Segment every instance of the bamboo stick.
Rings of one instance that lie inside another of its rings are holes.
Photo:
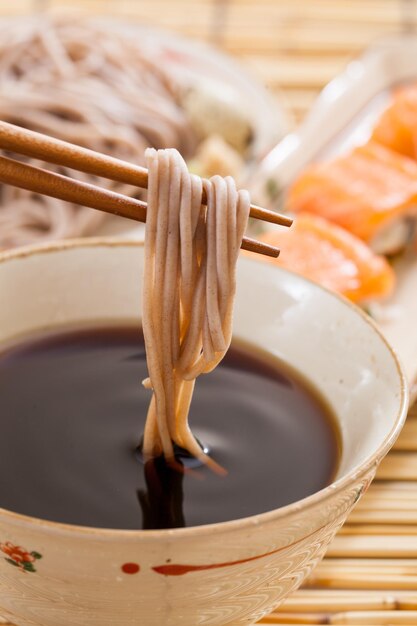
[[[399,567],[386,567],[383,572],[379,571],[378,564],[373,567],[358,567],[352,566],[344,568],[338,567],[333,568],[329,567],[318,568],[313,575],[314,580],[320,579],[322,581],[331,580],[346,581],[345,588],[350,588],[349,581],[356,579],[358,580],[367,579],[375,580],[380,583],[385,581],[389,584],[391,579],[401,579],[405,582],[413,583],[413,586],[408,590],[417,590],[415,583],[417,576],[416,569],[407,571]],[[369,588],[372,589],[371,585]]]
[[[417,421],[414,417],[413,419],[408,419],[397,441],[394,446],[394,449],[397,450],[417,451]]]
[[[399,510],[395,511],[383,511],[374,510],[353,512],[349,517],[349,522],[352,524],[391,524],[406,525],[417,524],[417,511]],[[416,534],[417,530],[415,526],[411,534]],[[398,528],[394,534],[402,532]]]
[[[327,553],[327,557],[367,557],[372,558],[376,557],[389,558],[410,558],[417,557],[417,541],[414,535],[396,535],[382,536],[369,535],[353,536],[337,535],[331,544]]]
[[[329,568],[333,569],[338,568],[345,570],[353,567],[362,571],[369,568],[373,570],[378,569],[379,572],[387,572],[391,570],[399,573],[400,571],[408,574],[412,573],[417,575],[417,558],[348,558],[326,558],[317,565],[317,569]]]
[[[339,0],[335,3],[330,0],[326,2],[319,2],[315,1],[313,6],[306,0],[299,0],[295,2],[287,3],[276,2],[276,0],[262,0],[258,3],[251,0],[244,2],[240,0],[230,7],[231,15],[237,23],[255,15],[261,17],[266,15],[262,12],[266,10],[271,18],[280,18],[281,23],[275,22],[277,26],[304,24],[322,24],[326,25],[334,21],[338,23],[348,22],[347,26],[353,28],[357,23],[382,24],[398,23],[400,15],[395,1],[375,2],[368,2],[364,1],[362,6],[361,0],[343,2]],[[133,13],[145,13],[156,17],[163,7],[167,7],[168,0],[153,0],[150,6],[140,7],[141,3],[134,8]],[[211,4],[212,0],[190,2],[190,0],[183,0],[186,6],[193,4],[201,10]],[[86,0],[66,0],[69,5],[84,5]],[[66,4],[61,0],[51,0],[52,5]],[[104,4],[103,0],[95,0],[100,4]],[[121,0],[113,0],[114,5]]]
[[[251,69],[265,82],[270,86],[278,85],[281,87],[304,87],[315,88],[323,86],[343,69],[347,60],[346,58],[321,58],[313,59],[309,57],[296,58],[292,57],[288,58],[286,55],[269,57],[264,55],[255,54],[249,55],[245,53],[241,57],[247,66]]]
[[[279,613],[283,611],[287,613],[294,612],[298,613],[325,612],[331,613],[336,612],[360,610],[417,610],[417,593],[404,592],[398,591],[394,592],[337,590],[309,589],[303,589],[298,591],[287,599],[276,612]]]
[[[294,624],[328,624],[329,615],[324,614],[303,614],[299,615],[292,613],[274,613],[264,618],[260,623],[263,624],[287,624],[285,625]]]
[[[388,614],[381,614],[377,612],[363,613],[359,612],[350,614],[346,613],[333,616],[324,615],[308,616],[303,620],[303,616],[289,616],[285,615],[279,616],[272,615],[263,619],[259,624],[279,624],[282,626],[289,626],[293,624],[316,624],[339,625],[364,626],[376,625],[377,626],[410,626],[408,625],[416,626],[417,625],[415,612],[409,612],[395,611]]]
[[[408,505],[409,502],[413,502],[417,497],[417,487],[415,481],[382,481],[376,480],[371,486],[367,492],[362,498],[357,505],[357,507],[364,506],[367,501],[371,499],[376,500],[383,501],[385,500],[389,502],[396,501],[401,506]]]
[[[391,510],[400,507],[408,511],[412,511],[417,510],[417,501],[414,495],[406,494],[401,494],[398,498],[394,495],[389,498],[383,494],[371,493],[365,496],[358,504],[355,508],[362,511],[373,510],[376,508],[383,510]]]
[[[369,43],[370,39],[384,33],[384,26],[378,25],[371,26],[367,23],[358,24],[355,29],[346,29],[340,24],[329,24],[325,29],[319,25],[315,26],[299,24],[290,31],[282,30],[282,36],[277,38],[273,23],[263,28],[256,28],[256,23],[261,21],[254,16],[252,28],[249,21],[241,23],[227,33],[224,45],[225,49],[234,53],[248,54],[261,53],[267,56],[283,54],[291,55],[296,58],[305,58],[309,56],[321,57],[344,58],[350,57],[353,52],[361,52]]]
[[[376,497],[371,496],[371,497],[363,499],[356,507],[355,511],[359,511],[364,514],[369,513],[376,510],[381,511],[402,511],[410,513],[414,515],[417,511],[417,503],[413,500],[407,502],[407,498],[398,498],[398,500],[390,500],[376,496]]]
[[[333,625],[359,625],[363,626],[368,625],[375,625],[379,626],[386,625],[392,626],[397,625],[407,625],[416,626],[417,622],[417,611],[374,611],[370,612],[358,612],[344,613],[332,616],[327,623]]]
[[[417,480],[417,453],[395,452],[391,452],[382,462],[377,473],[377,479],[394,480]]]
[[[409,493],[391,494],[389,496],[383,493],[371,492],[365,495],[357,505],[355,510],[372,510],[376,507],[385,510],[396,509],[399,505],[407,510],[417,510],[417,499],[415,499],[415,494],[411,495]]]
[[[385,519],[375,520],[369,516],[361,522],[359,524],[359,520],[353,518],[349,518],[349,523],[345,524],[339,531],[339,534],[346,535],[397,535],[401,534],[412,535],[417,535],[417,527],[416,523],[407,522],[403,520],[396,520],[393,513],[392,520]]]
[[[398,498],[402,495],[401,492],[406,492],[417,493],[417,481],[412,481],[404,482],[400,480],[384,481],[375,480],[371,485],[366,495],[374,492],[392,494],[398,494]]]
[[[417,419],[417,402],[413,402],[415,403],[409,409],[407,421],[414,419]]]
[[[263,0],[255,3],[251,0],[240,0],[231,9],[238,22],[245,14],[252,15],[255,9],[268,11],[271,16],[280,18],[285,23],[303,22],[312,23],[325,23],[335,20],[339,22],[344,21],[379,23],[384,22],[392,23],[399,19],[399,13],[396,1],[381,0],[373,2],[369,0],[340,0],[336,3],[331,0],[315,1],[313,7],[307,0],[292,0],[290,4],[277,2],[273,0]],[[143,14],[152,15],[157,19],[163,17],[159,14],[163,8],[167,13],[172,0],[155,0],[151,3],[142,3],[120,2],[120,0],[91,0],[87,3],[83,0],[50,0],[51,7],[76,6],[94,12],[100,7],[113,5],[115,9],[123,8],[129,10],[131,14]],[[193,2],[189,0],[176,0],[176,6],[172,13],[176,14],[181,11],[180,7],[188,8],[193,5],[201,11],[211,8],[212,0],[197,0]],[[28,1],[20,0],[20,4],[30,7]],[[18,4],[19,0],[14,0],[13,4]]]
[[[340,572],[338,573],[332,572],[330,576],[327,572],[323,573],[319,570],[315,570],[310,576],[304,584],[307,588],[318,587],[329,589],[348,589],[373,590],[382,590],[393,591],[398,590],[417,591],[417,576],[387,575],[375,572],[370,576],[369,571],[362,575],[357,572]]]

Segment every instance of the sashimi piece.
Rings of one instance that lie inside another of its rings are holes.
[[[255,255],[260,259],[294,271],[356,302],[361,302],[387,296],[392,292],[395,282],[395,273],[385,258],[372,252],[365,243],[344,229],[322,218],[306,213],[299,213],[290,229],[269,231],[258,238],[281,249],[281,255],[276,259]]]
[[[369,142],[346,155],[326,163],[314,164],[306,169],[290,188],[287,200],[287,209],[292,212],[306,211],[323,217],[343,227],[371,245],[395,228],[402,220],[417,216],[417,163],[375,142]],[[380,245],[378,251],[385,252]]]
[[[392,102],[382,114],[372,134],[372,139],[395,151],[414,159],[417,159],[417,84],[399,88],[394,92]]]

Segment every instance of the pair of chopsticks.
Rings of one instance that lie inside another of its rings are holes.
[[[0,122],[0,149],[5,150],[115,181],[143,188],[148,187],[148,173],[147,169],[128,162],[4,122]],[[59,174],[18,161],[4,156],[0,156],[0,182],[41,194],[88,207],[141,222],[145,222],[147,205],[143,201]],[[251,217],[282,226],[290,226],[292,222],[291,218],[259,207],[251,204],[250,211]],[[279,249],[244,236],[241,247],[250,251],[273,257],[279,256]]]

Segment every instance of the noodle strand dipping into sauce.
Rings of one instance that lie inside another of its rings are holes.
[[[223,358],[231,342],[233,305],[236,286],[236,263],[249,216],[250,200],[247,191],[237,191],[233,179],[216,176],[208,181],[189,174],[184,161],[176,150],[160,150],[148,149],[146,153],[148,172],[148,202],[145,243],[144,294],[143,325],[149,374],[144,385],[153,389],[144,435],[143,451],[146,460],[163,454],[167,461],[174,462],[174,443],[220,472],[225,471],[204,453],[188,426],[188,416],[196,378],[201,374],[211,372]],[[207,207],[202,206],[203,187],[207,198]]]

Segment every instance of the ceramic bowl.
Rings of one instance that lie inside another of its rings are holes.
[[[280,509],[239,520],[203,526],[161,531],[128,531],[87,528],[44,521],[0,509],[0,611],[18,626],[211,626],[236,626],[254,623],[299,586],[326,551],[327,546],[370,483],[378,465],[397,438],[407,411],[407,391],[402,372],[395,355],[371,321],[354,306],[308,281],[283,270],[248,259],[240,259],[235,320],[235,335],[281,358],[305,375],[327,399],[339,419],[343,450],[339,469],[333,483],[315,494]],[[82,240],[24,249],[0,255],[0,345],[36,329],[88,322],[140,319],[141,306],[141,278],[144,249],[136,243],[117,240]],[[20,564],[32,554],[33,571],[26,571]]]

